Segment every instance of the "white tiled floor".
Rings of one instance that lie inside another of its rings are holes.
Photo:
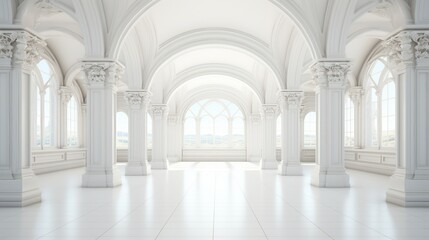
[[[388,204],[384,200],[388,181],[388,177],[354,171],[350,171],[352,188],[348,189],[321,189],[310,186],[310,176],[313,165],[305,165],[305,177],[285,177],[277,175],[275,171],[259,171],[256,166],[249,163],[180,163],[171,166],[170,171],[154,171],[150,177],[123,177],[123,185],[113,189],[89,189],[80,187],[83,168],[38,176],[43,194],[43,202],[26,208],[0,208],[0,239],[83,239],[112,239],[203,240],[208,239],[241,240],[328,239],[407,239],[429,239],[429,209],[403,208]]]

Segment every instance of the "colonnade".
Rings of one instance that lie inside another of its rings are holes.
[[[397,84],[397,170],[392,177],[391,184],[387,194],[387,201],[404,206],[429,206],[429,95],[429,31],[407,30],[398,33],[389,38],[386,43]],[[45,44],[40,38],[24,30],[0,31],[3,47],[0,53],[0,150],[0,206],[23,206],[40,201],[40,192],[31,169],[30,118],[30,93],[31,69],[38,58],[38,46]],[[116,166],[115,119],[117,96],[117,83],[122,76],[124,67],[116,60],[103,59],[83,61],[82,66],[88,87],[86,106],[86,119],[85,142],[87,146],[87,158],[86,171],[82,179],[83,187],[113,187],[121,184],[121,176]],[[312,178],[312,185],[319,187],[350,187],[350,182],[344,166],[344,94],[348,85],[347,74],[350,68],[349,60],[324,59],[316,62],[311,68],[316,88],[317,136],[316,165]],[[302,168],[300,162],[300,110],[303,94],[301,90],[281,89],[276,104],[265,104],[261,106],[262,140],[261,169],[278,169],[281,175],[302,175]],[[129,123],[130,131],[129,160],[126,170],[126,175],[148,175],[152,169],[168,169],[167,151],[168,107],[163,104],[152,104],[153,120],[153,159],[151,168],[147,162],[146,149],[146,113],[148,109],[151,95],[147,90],[141,89],[127,90],[125,96],[130,110]],[[282,113],[282,161],[279,167],[276,159],[275,138],[276,114],[278,110]],[[356,103],[360,103],[361,89],[355,88],[351,97]]]

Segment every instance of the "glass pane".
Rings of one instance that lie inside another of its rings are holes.
[[[49,81],[53,74],[53,72],[49,64],[46,60],[41,60],[37,65],[38,68],[41,74],[44,85],[45,84]]]
[[[224,117],[219,117],[215,119],[215,125],[214,129],[215,133],[215,144],[219,146],[217,147],[224,146],[224,147],[228,146],[229,140],[229,127],[228,120]]]
[[[393,82],[391,82],[384,86],[382,94],[382,146],[385,147],[391,148],[395,147],[395,109],[395,86]]]
[[[201,144],[205,145],[209,144],[210,145],[214,143],[214,123],[212,118],[210,117],[203,117],[201,120],[200,124]]]
[[[184,145],[185,147],[194,146],[196,143],[196,132],[197,134],[196,127],[196,122],[194,118],[189,118],[185,120],[184,127]]]
[[[147,125],[147,147],[148,149],[152,149],[153,143],[153,123],[151,115],[148,112],[147,115],[147,119],[146,117]]]
[[[217,101],[212,101],[210,102],[204,106],[205,111],[210,115],[213,117],[215,117],[219,115],[223,112],[225,111],[225,106]]]
[[[354,106],[349,96],[346,96],[345,101],[345,138],[344,145],[348,147],[350,147],[354,146]]]
[[[315,112],[311,112],[307,114],[304,120],[304,147],[311,148],[317,147],[316,146],[316,114]]]
[[[54,117],[53,112],[54,108],[53,95],[51,91],[51,87],[45,90],[43,105],[44,107],[44,117],[43,138],[43,146],[53,146],[53,140],[54,136],[53,127],[53,119]]]
[[[277,148],[281,148],[281,134],[282,136],[281,132],[282,128],[281,130],[281,116],[278,116],[276,122],[276,146]]]
[[[117,148],[128,148],[128,116],[123,112],[118,112],[116,115],[116,142]]]
[[[376,61],[375,61],[373,65],[370,73],[371,77],[375,83],[376,84],[378,85],[379,81],[380,83],[380,78],[383,71],[385,67],[384,63],[378,60]]]
[[[34,141],[35,146],[41,146],[41,100],[40,90],[37,86],[36,88],[36,108],[35,127],[35,143]]]
[[[232,133],[233,137],[233,143],[232,143],[234,148],[244,148],[245,144],[245,127],[244,120],[240,118],[235,118],[233,121]]]
[[[78,111],[77,102],[75,98],[76,97],[72,97],[69,102],[67,106],[67,145],[70,147],[77,147],[78,145]]]

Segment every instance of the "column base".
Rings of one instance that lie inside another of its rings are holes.
[[[148,163],[144,164],[136,163],[128,163],[125,169],[125,175],[128,176],[146,176],[151,174],[151,167]]]
[[[85,174],[82,177],[82,187],[95,188],[109,188],[118,186],[122,184],[121,174],[119,170],[114,166],[115,167],[111,170],[87,170]]]
[[[23,169],[22,175],[22,179],[0,180],[0,207],[24,207],[33,204],[41,202],[41,193],[37,181],[36,177],[31,169]]]
[[[289,165],[280,164],[279,169],[279,173],[280,175],[289,176],[302,176],[303,174],[303,170],[301,164]]]
[[[404,169],[398,169],[392,176],[390,180],[389,188],[386,194],[386,201],[390,203],[398,205],[404,207],[429,207],[429,179],[407,179]]]
[[[169,166],[168,160],[152,160],[151,165],[151,169],[162,170],[167,170],[168,168],[168,164]]]
[[[312,175],[311,184],[314,186],[322,188],[346,188],[350,187],[350,184],[349,175],[346,173],[344,168],[333,169],[329,169],[325,171],[321,171],[319,165],[316,165],[316,169],[314,171]]]
[[[260,163],[260,166],[262,170],[277,170],[278,168],[278,162],[276,161],[267,161],[262,159]]]

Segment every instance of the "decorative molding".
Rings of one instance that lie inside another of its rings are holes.
[[[26,31],[21,30],[17,31],[0,31],[0,58],[8,58],[12,60],[14,64],[23,64],[29,67],[39,61],[41,53],[46,45],[46,43],[36,36]]]
[[[415,56],[417,61],[418,61],[429,58],[429,31],[424,31],[426,32],[413,32],[412,34],[412,38],[415,43],[416,43],[415,50]]]
[[[115,84],[119,81],[122,76],[124,67],[116,62],[104,61],[98,62],[83,62],[82,69],[86,74],[88,86],[104,86],[106,83]]]
[[[429,31],[404,31],[397,34],[385,41],[384,46],[388,53],[389,58],[389,62],[396,64],[402,63],[409,64],[414,63],[415,60],[418,63],[427,62],[429,59]]]
[[[274,115],[276,114],[278,109],[278,105],[274,104],[263,104],[261,108],[261,112],[262,116],[267,116]]]
[[[73,93],[71,89],[67,87],[63,87],[65,86],[61,87],[60,88],[58,92],[61,98],[61,101],[66,104],[69,102],[73,95]]]
[[[165,115],[165,117],[168,113],[168,106],[165,104],[154,104],[151,106],[151,110],[154,116],[161,116]]]
[[[148,106],[147,105],[151,102],[150,101],[152,94],[148,91],[126,91],[124,97],[124,98],[130,107],[134,109],[136,108],[139,109],[144,105]]]
[[[304,93],[301,91],[280,91],[279,94],[279,100],[280,104],[287,104],[287,106],[291,106],[300,107],[304,96]]]
[[[389,10],[392,6],[392,4],[386,0],[381,0],[375,8],[370,10],[369,12],[377,15],[381,17],[388,17],[389,15]]]
[[[321,61],[316,63],[310,68],[313,73],[313,79],[316,85],[327,87],[345,87],[348,83],[347,79],[347,75],[350,70],[350,63],[346,61]]]
[[[10,58],[10,60],[13,56],[13,50],[14,48],[12,44],[16,40],[17,36],[16,32],[0,32],[0,58]]]
[[[348,94],[350,98],[355,105],[360,103],[362,99],[364,92],[363,88],[359,86],[360,87],[352,87],[348,89]]]
[[[168,118],[168,122],[170,125],[174,125],[177,124],[178,118],[178,116],[176,115],[169,115]]]
[[[259,124],[261,121],[261,114],[251,114],[250,117],[251,122],[255,124]]]

